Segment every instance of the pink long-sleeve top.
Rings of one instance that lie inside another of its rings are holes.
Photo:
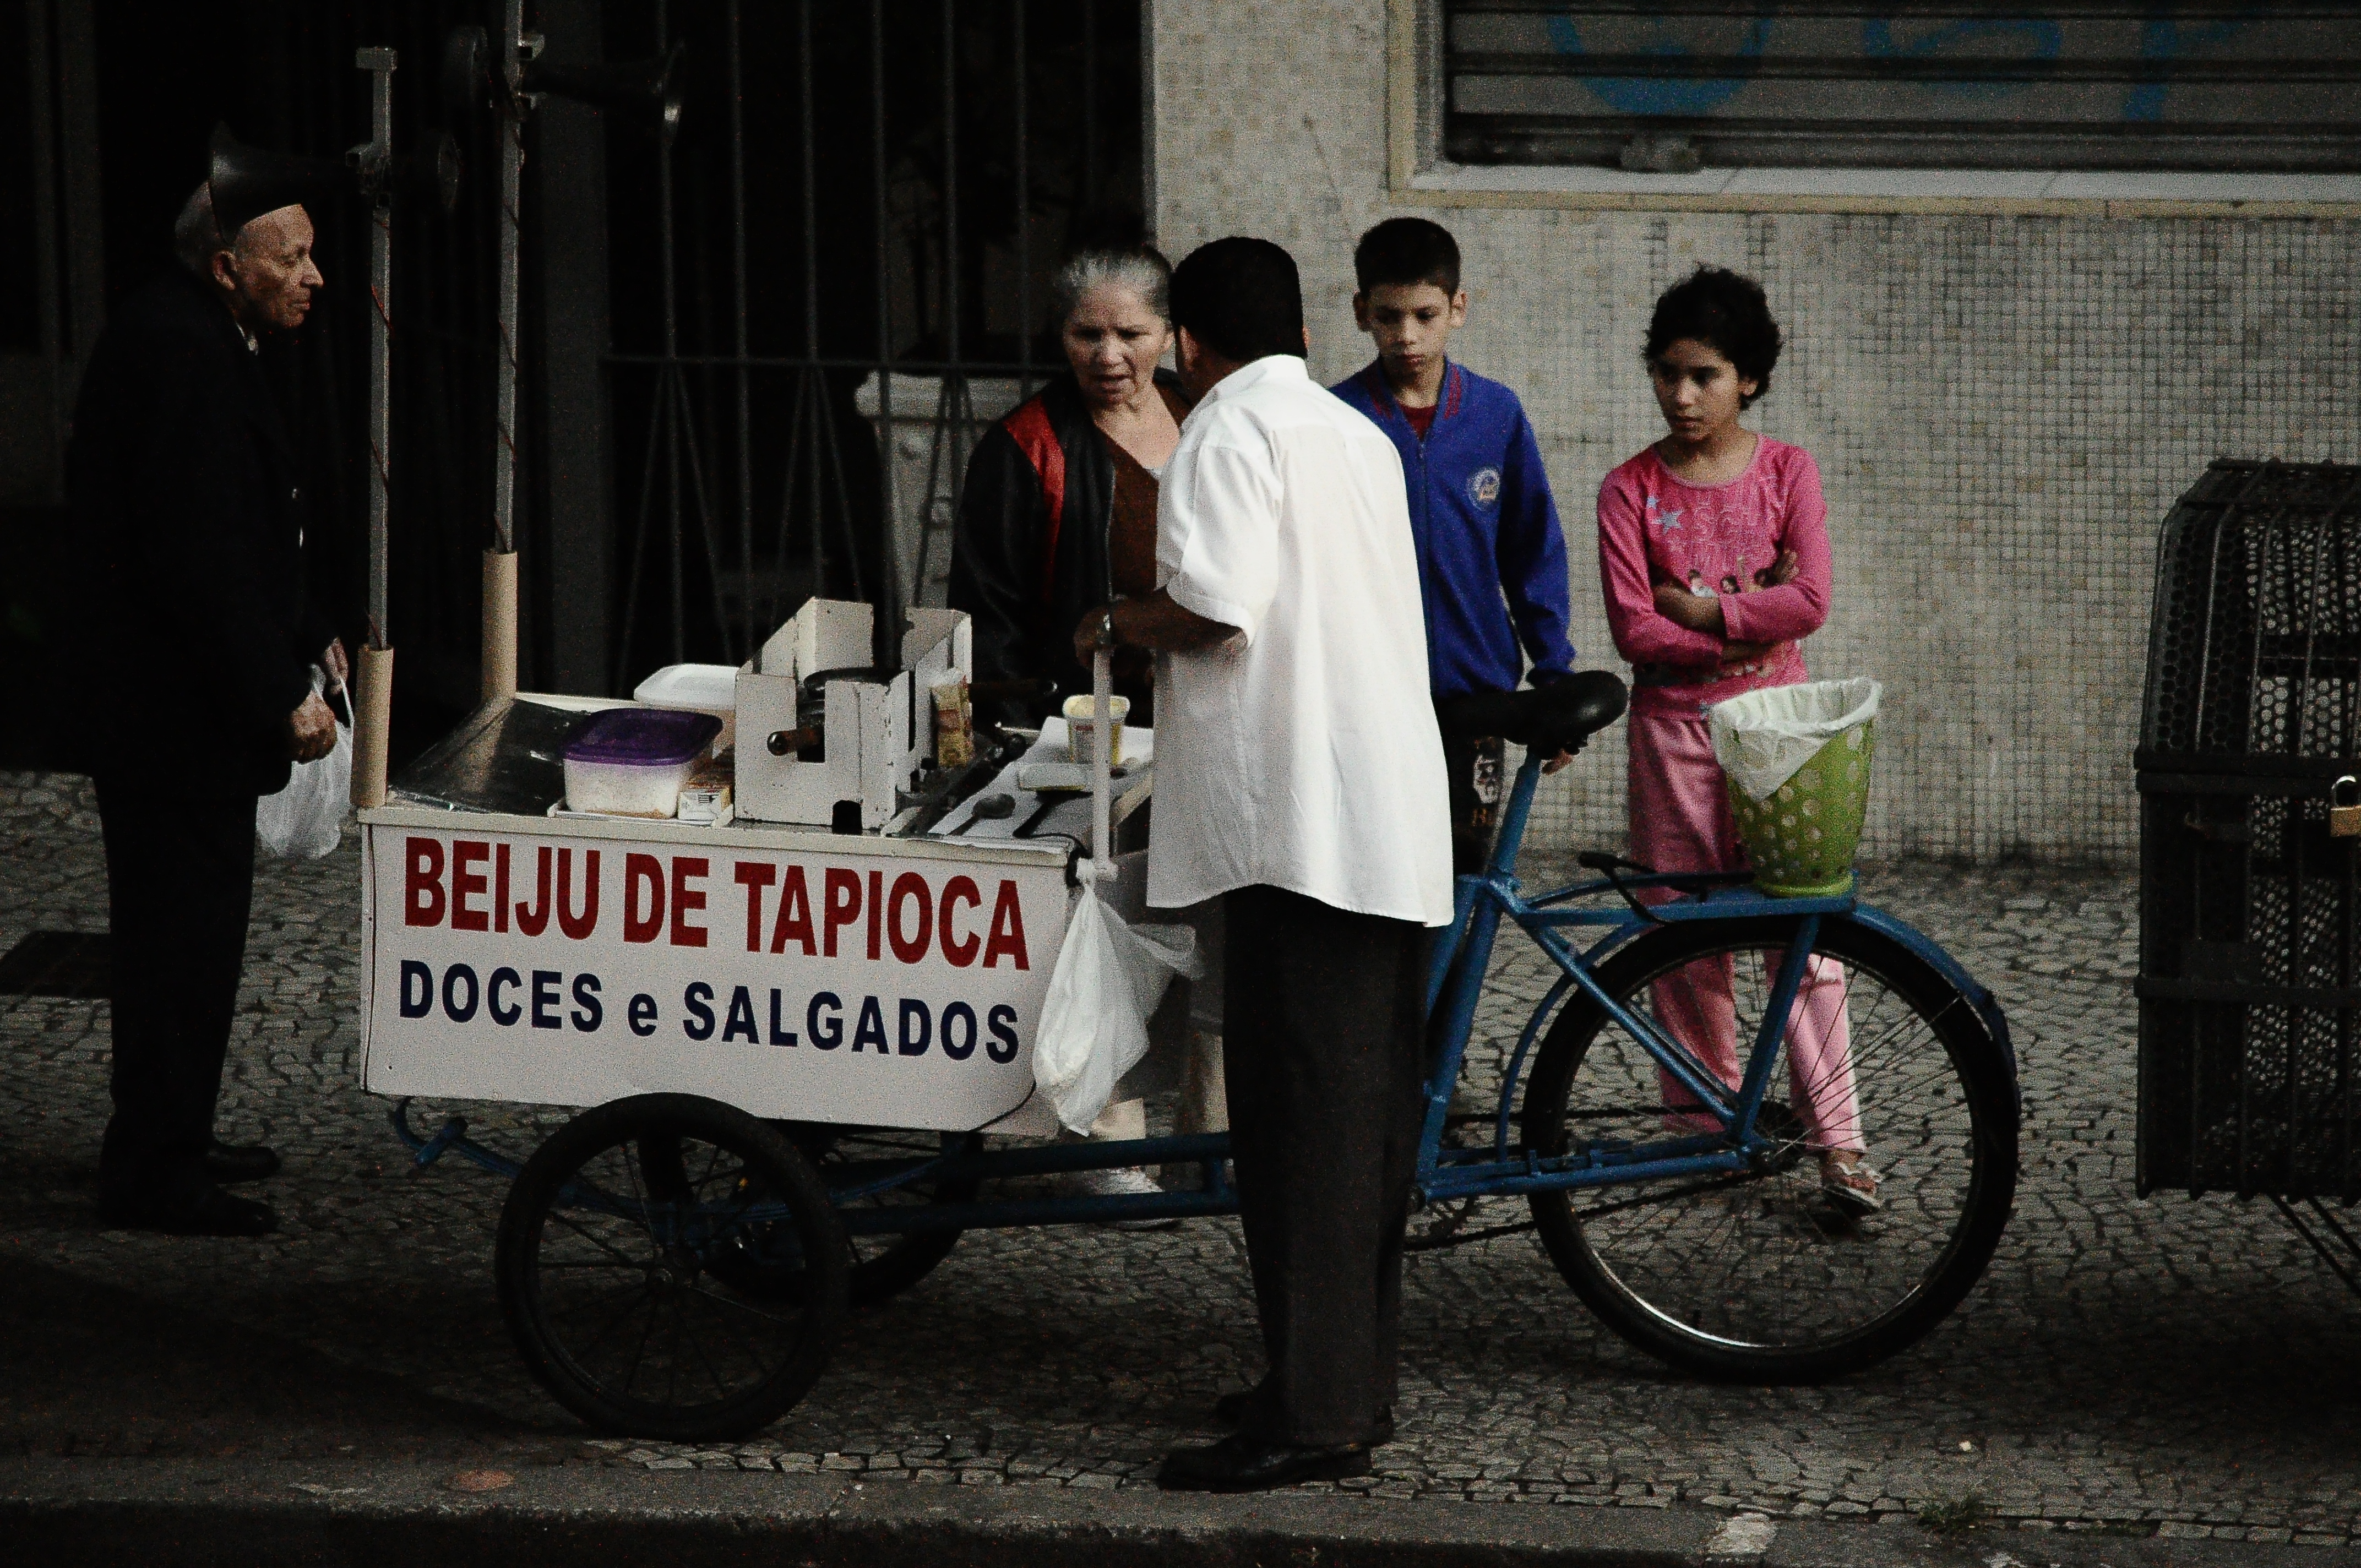
[[[1600,570],[1609,629],[1618,650],[1634,666],[1633,712],[1697,715],[1706,706],[1748,691],[1806,679],[1799,641],[1824,625],[1832,577],[1824,499],[1817,466],[1807,451],[1763,435],[1744,473],[1719,486],[1689,484],[1672,475],[1651,446],[1615,469],[1602,484],[1598,505]],[[1656,610],[1653,589],[1663,582],[1719,596],[1729,640],[1777,645],[1763,659],[1726,668],[1720,663],[1724,639],[1682,627]],[[1767,587],[1771,570],[1784,550],[1797,554],[1797,575],[1786,585]]]

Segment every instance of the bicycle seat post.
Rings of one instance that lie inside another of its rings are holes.
[[[1544,760],[1537,749],[1529,749],[1515,776],[1508,804],[1500,821],[1487,869],[1487,876],[1513,876]]]

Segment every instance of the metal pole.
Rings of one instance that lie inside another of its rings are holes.
[[[961,359],[959,206],[956,67],[958,59],[955,13],[952,0],[944,0],[941,6],[943,153],[944,160],[943,210],[944,217],[945,360],[956,368]]]
[[[1016,111],[1014,162],[1015,181],[1015,230],[1017,272],[1016,307],[1020,401],[1031,398],[1032,356],[1030,286],[1028,101],[1027,0],[1014,0],[1013,86]]]
[[[667,531],[672,620],[672,662],[686,660],[685,571],[680,488],[685,394],[679,383],[672,148],[667,139],[659,148],[658,189],[664,367],[657,378],[657,416],[664,422],[668,488]],[[656,43],[659,54],[669,47],[668,11],[664,0],[657,0],[655,11]]]
[[[741,654],[751,660],[757,651],[752,533],[749,347],[741,22],[740,0],[730,0],[727,11],[731,157],[733,294],[739,513],[740,523]],[[775,616],[779,606],[770,602],[767,614]]]
[[[1096,207],[1100,185],[1098,131],[1099,16],[1097,0],[1082,0],[1083,20],[1082,97],[1083,101],[1082,173],[1078,210],[1087,214]]]
[[[798,410],[807,422],[797,432],[808,466],[805,471],[808,527],[811,532],[815,598],[825,589],[823,449],[833,439],[825,374],[815,367],[819,356],[818,269],[818,265],[815,91],[810,0],[800,0],[796,13],[799,102],[799,175],[803,247],[805,356],[814,366],[799,373]],[[873,623],[881,646],[896,644],[892,623],[884,613]],[[854,540],[851,561],[857,579],[858,544]]]
[[[877,345],[878,440],[883,482],[883,574],[889,611],[898,612],[900,606],[895,602],[905,569],[915,571],[915,565],[898,558],[900,519],[897,475],[899,454],[893,411],[893,352],[891,310],[891,226],[887,179],[884,13],[884,0],[871,0],[871,87]],[[893,614],[894,624],[900,624],[899,613]]]
[[[387,793],[388,749],[393,652],[388,631],[390,387],[390,196],[380,181],[375,192],[371,214],[370,287],[373,307],[370,334],[368,426],[373,475],[369,492],[368,641],[361,651],[352,800],[363,809],[383,805]],[[356,55],[357,67],[373,72],[370,150],[380,170],[389,158],[391,140],[391,76],[397,55],[391,49],[360,49]]]
[[[943,229],[944,369],[937,402],[930,467],[945,467],[950,494],[946,505],[955,520],[966,467],[965,440],[971,402],[961,349],[961,289],[959,231],[959,159],[957,71],[958,56],[956,16],[952,0],[944,0],[941,8],[943,180]],[[931,541],[935,530],[922,524],[918,565],[910,604],[926,604],[931,573]],[[931,472],[926,499],[930,523],[938,499]],[[940,463],[948,441],[949,464]]]
[[[483,559],[479,695],[487,705],[514,696],[517,677],[517,584],[514,530],[514,499],[517,463],[517,400],[521,243],[522,127],[527,106],[521,91],[525,51],[522,0],[507,0],[501,31],[500,151],[498,300],[500,349],[496,364],[496,422],[500,450],[495,454],[493,540]]]
[[[1101,882],[1114,880],[1115,873],[1111,839],[1112,698],[1111,686],[1112,652],[1102,648],[1093,658],[1093,722],[1092,766],[1093,818],[1092,832],[1092,857],[1094,878]]]
[[[52,487],[63,470],[64,410],[69,406],[62,284],[59,262],[56,161],[57,141],[51,94],[53,65],[48,28],[48,5],[38,0],[27,8],[28,91],[34,181],[31,225],[37,259],[38,318],[42,369],[49,379],[52,411],[45,434],[49,449],[46,454]],[[75,343],[74,351],[86,357],[89,343]]]

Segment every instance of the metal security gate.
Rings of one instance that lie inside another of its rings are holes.
[[[685,41],[692,75],[677,137],[609,128],[608,219],[614,345],[608,361],[614,418],[614,689],[624,690],[656,664],[692,658],[737,663],[812,592],[877,604],[882,635],[906,604],[942,602],[956,501],[975,439],[1063,360],[1046,328],[1049,280],[1061,254],[1080,238],[1137,235],[1141,204],[1139,6],[1132,0],[868,0],[867,5],[744,4],[742,0],[640,0],[606,8],[609,59],[659,55]]]

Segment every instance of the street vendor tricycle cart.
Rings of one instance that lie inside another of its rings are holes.
[[[533,1374],[567,1408],[605,1431],[686,1441],[740,1437],[778,1418],[814,1384],[851,1308],[915,1284],[971,1229],[1234,1213],[1226,1135],[1000,1146],[986,1135],[1053,1132],[1032,1095],[1029,1052],[1070,897],[1071,845],[955,843],[759,828],[658,828],[391,807],[365,814],[369,883],[368,1087],[380,1092],[588,1105],[520,1166],[474,1143],[458,1120],[422,1135],[399,1104],[393,1121],[422,1166],[452,1150],[511,1179],[495,1266],[504,1314]],[[1852,897],[1767,898],[1731,876],[1658,875],[1605,854],[1583,857],[1597,877],[1529,898],[1513,872],[1543,758],[1613,722],[1624,707],[1620,683],[1590,674],[1543,690],[1487,699],[1454,722],[1527,746],[1488,869],[1458,880],[1455,922],[1436,944],[1430,991],[1433,1041],[1414,1201],[1429,1239],[1463,1240],[1533,1228],[1564,1277],[1619,1333],[1672,1363],[1709,1376],[1817,1381],[1866,1365],[1915,1342],[1953,1308],[1980,1275],[2007,1219],[2017,1167],[2017,1094],[2007,1026],[1994,1000],[1933,942]],[[1794,1027],[1826,1027],[1831,997],[1849,1028],[1862,1135],[1883,1178],[1874,1212],[1847,1212],[1822,1191],[1809,1136],[1772,1080]],[[1489,1107],[1462,1112],[1454,1097],[1501,917],[1526,932],[1560,975],[1517,1039]],[[1741,1075],[1726,1082],[1657,1014],[1666,983],[1703,965],[1729,975]],[[1003,1182],[1075,1169],[1193,1165],[1196,1188],[1112,1199],[1058,1196]],[[1476,1202],[1521,1196],[1531,1218],[1508,1225],[1467,1225]]]

